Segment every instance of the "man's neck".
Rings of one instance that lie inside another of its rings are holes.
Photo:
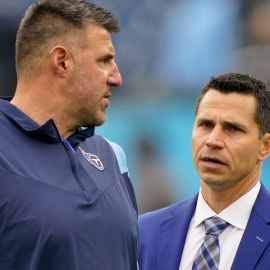
[[[202,195],[204,199],[207,203],[217,214],[219,213],[237,200],[249,191],[255,186],[258,181],[261,169],[260,163],[249,179],[244,179],[230,186],[222,186],[224,187],[210,185],[205,183],[206,182],[201,181],[201,189]]]
[[[23,112],[39,125],[42,125],[50,119],[54,121],[60,135],[64,137],[67,137],[74,133],[75,129],[73,125],[67,125],[70,123],[70,119],[65,119],[65,115],[63,111],[64,105],[61,100],[57,100],[57,95],[54,96],[46,94],[47,89],[33,89],[33,83],[28,87],[25,85],[22,86],[19,84],[16,90],[14,98],[9,102],[12,104]],[[63,104],[60,107],[59,104]]]

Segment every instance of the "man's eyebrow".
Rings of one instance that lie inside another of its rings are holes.
[[[225,126],[232,126],[237,127],[241,129],[246,130],[247,126],[236,121],[232,121],[226,120],[224,121],[222,121],[222,125]],[[201,117],[197,119],[197,122],[200,123],[214,123],[215,121],[209,118],[205,117]]]
[[[246,130],[247,126],[246,128],[246,125],[240,123],[235,121],[224,121],[223,125],[226,126],[230,126],[239,128],[243,130]]]
[[[197,118],[197,122],[201,122],[199,123],[204,122],[208,122],[211,123],[209,122],[213,123],[214,121],[208,118],[204,117],[199,117],[201,118]]]
[[[115,55],[110,53],[107,54],[102,56],[97,59],[99,60],[110,60],[115,58]]]

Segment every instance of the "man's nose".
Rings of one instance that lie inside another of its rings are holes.
[[[222,148],[224,146],[223,133],[221,127],[215,126],[211,131],[206,141],[206,145],[210,147],[215,147]]]
[[[120,73],[119,69],[116,63],[115,62],[112,68],[111,72],[109,76],[108,83],[112,86],[116,87],[120,87],[122,84],[122,77]]]

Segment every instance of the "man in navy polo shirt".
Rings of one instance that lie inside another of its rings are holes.
[[[102,124],[106,119],[105,111],[108,106],[112,87],[120,87],[122,80],[115,59],[115,53],[110,33],[119,31],[118,22],[109,11],[83,0],[42,0],[30,6],[21,22],[16,38],[16,65],[18,82],[14,98],[10,101],[0,100],[0,121],[1,125],[0,142],[0,270],[136,270],[137,244],[137,207],[133,188],[129,178],[123,150],[116,144],[94,134],[94,127]]]

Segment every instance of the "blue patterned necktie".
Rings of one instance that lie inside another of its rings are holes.
[[[220,256],[220,248],[218,239],[218,235],[230,224],[225,221],[219,218],[214,216],[203,221],[204,223],[206,233],[205,236],[204,241],[196,254],[192,268],[192,270],[217,270],[218,268]]]

